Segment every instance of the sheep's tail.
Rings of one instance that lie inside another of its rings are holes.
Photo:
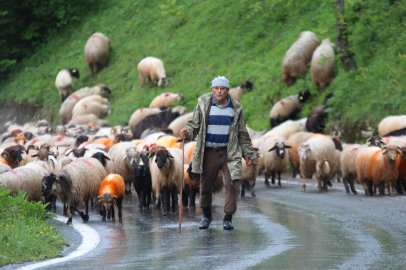
[[[184,149],[185,141],[183,138],[182,149],[182,176],[181,180],[180,197],[180,202],[182,202],[182,195],[184,176]],[[181,225],[182,211],[181,206],[182,208],[182,203],[179,203],[179,234],[181,231]]]

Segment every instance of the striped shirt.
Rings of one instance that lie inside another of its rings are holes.
[[[205,147],[220,147],[228,145],[230,128],[234,118],[234,108],[232,104],[231,99],[227,96],[227,104],[224,105],[220,105],[215,102],[214,98],[212,98],[211,107],[209,116],[207,129]]]

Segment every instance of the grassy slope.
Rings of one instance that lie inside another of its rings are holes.
[[[249,125],[256,129],[269,128],[269,112],[274,102],[286,96],[297,93],[306,85],[314,96],[305,106],[300,116],[305,117],[324,99],[324,93],[320,94],[311,81],[309,74],[290,89],[281,83],[281,65],[284,54],[302,30],[314,31],[320,40],[330,38],[334,43],[336,39],[334,7],[331,1],[292,0],[258,1],[239,0],[207,1],[167,1],[147,0],[135,2],[124,0],[120,1],[104,1],[81,22],[65,29],[57,36],[52,38],[31,57],[25,59],[13,75],[11,80],[1,86],[0,100],[28,101],[39,107],[45,106],[50,108],[52,120],[56,122],[60,99],[54,84],[55,77],[60,69],[75,67],[80,70],[81,78],[74,81],[75,89],[104,82],[114,91],[110,99],[115,112],[107,118],[112,125],[127,124],[130,116],[137,108],[146,107],[157,94],[168,91],[185,94],[186,99],[182,104],[192,110],[201,94],[209,90],[211,80],[217,75],[224,75],[230,79],[233,87],[248,79],[254,83],[253,93],[244,95],[242,102]],[[345,74],[338,56],[336,63],[336,78],[333,83],[325,92],[335,92],[336,98],[331,101],[333,115],[343,121],[368,119],[373,126],[386,115],[402,113],[401,92],[403,88],[406,52],[402,19],[406,12],[403,4],[368,1],[368,6],[361,0],[346,1],[346,13],[349,17],[350,45],[355,53],[359,70]],[[104,32],[112,41],[112,47],[107,66],[92,78],[84,63],[83,48],[88,38],[96,31]],[[146,87],[145,94],[140,89],[136,67],[139,61],[146,56],[155,56],[163,59],[169,77],[173,78],[168,87],[156,90]]]

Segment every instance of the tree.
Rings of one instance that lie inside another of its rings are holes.
[[[346,72],[356,69],[356,64],[354,60],[354,53],[348,49],[348,38],[347,25],[344,19],[344,0],[336,0],[335,4],[336,24],[336,28],[338,32],[337,43],[337,50],[340,55],[340,59],[343,65]]]

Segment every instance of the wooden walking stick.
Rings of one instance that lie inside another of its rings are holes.
[[[182,210],[182,192],[183,188],[184,174],[184,145],[185,141],[183,138],[182,143],[182,170],[181,187],[180,199],[179,208],[179,233],[181,232],[181,228]]]

